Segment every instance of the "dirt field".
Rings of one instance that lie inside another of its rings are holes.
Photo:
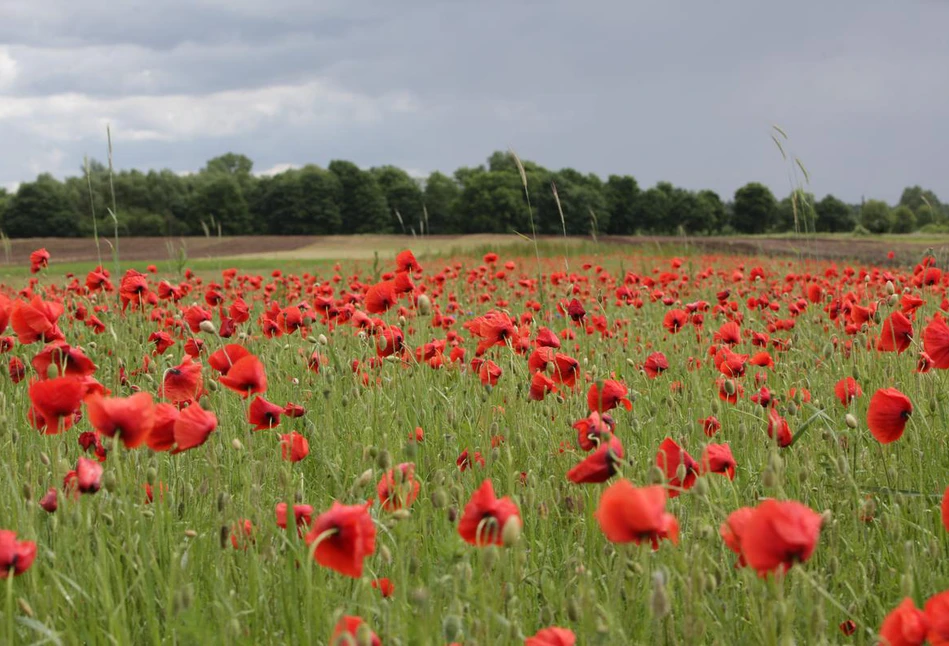
[[[128,261],[164,260],[176,254],[168,248],[184,246],[190,259],[233,257],[237,258],[318,260],[323,259],[357,259],[372,258],[375,251],[384,256],[408,247],[420,255],[502,245],[523,244],[527,253],[531,245],[515,235],[479,234],[464,236],[432,236],[419,239],[406,236],[373,235],[363,236],[289,236],[154,238],[123,238],[119,241],[121,258]],[[949,238],[925,238],[907,237],[869,238],[830,237],[804,238],[748,236],[693,238],[650,236],[610,236],[599,238],[605,242],[635,245],[673,244],[715,253],[782,255],[829,259],[849,259],[885,264],[889,250],[896,253],[896,262],[905,263],[916,259],[924,250],[933,249],[941,259],[949,256]],[[0,264],[15,265],[27,264],[30,251],[44,246],[57,262],[95,261],[98,253],[93,239],[34,238],[12,240],[8,249],[0,258]],[[100,243],[102,259],[111,259],[111,243],[103,238]],[[550,236],[549,241],[560,242],[560,238]]]

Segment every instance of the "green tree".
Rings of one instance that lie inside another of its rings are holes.
[[[598,227],[609,227],[609,213],[603,193],[603,185],[600,179],[594,175],[584,175],[572,169],[565,169],[549,174],[548,192],[551,199],[542,214],[544,222],[549,225],[553,219],[553,230],[561,233],[565,227],[568,235],[590,235],[594,216],[598,219]],[[560,221],[560,213],[552,196],[555,185],[563,216],[563,222]],[[541,174],[539,170],[528,173],[529,179],[536,174]]]
[[[637,232],[660,233],[672,233],[675,229],[675,225],[671,220],[672,195],[674,190],[673,186],[667,182],[659,182],[656,186],[652,187],[641,193],[636,202],[636,214],[634,220],[637,224]]]
[[[222,173],[232,175],[236,177],[247,177],[251,175],[253,167],[253,162],[246,155],[231,153],[226,154],[213,158],[207,162],[203,172],[214,173]]]
[[[916,230],[917,225],[916,216],[912,209],[905,205],[900,205],[891,211],[891,219],[892,225],[890,230],[894,233],[910,233]]]
[[[603,189],[605,207],[609,215],[608,225],[604,228],[601,224],[600,229],[614,235],[627,235],[635,233],[638,225],[635,220],[638,200],[640,196],[640,189],[634,177],[630,176],[610,175]]]
[[[328,168],[339,180],[341,188],[340,209],[342,221],[341,233],[388,233],[392,231],[394,218],[390,213],[385,194],[372,174],[347,161],[335,160],[330,162]]]
[[[854,209],[850,206],[829,193],[815,205],[816,219],[816,230],[820,232],[839,232],[852,231],[856,223]]]
[[[422,229],[423,213],[422,207],[424,198],[422,189],[418,181],[414,179],[405,171],[394,166],[382,166],[370,170],[384,193],[389,209],[399,214],[406,227],[410,227],[419,233]]]
[[[938,211],[943,211],[943,206],[939,199],[933,191],[925,189],[918,185],[905,188],[901,195],[898,206],[906,206],[918,215],[919,209],[925,206],[927,202],[934,209]]]
[[[462,231],[466,233],[484,232],[505,233],[516,231],[526,234],[530,233],[529,219],[521,179],[514,173],[507,171],[486,171],[482,169],[464,174],[465,180],[457,205],[457,213],[462,225]]]
[[[41,174],[35,182],[22,184],[15,195],[6,207],[4,217],[4,232],[11,237],[39,237],[44,236],[67,237],[75,237],[80,234],[78,213],[74,209],[64,185],[49,174]]]
[[[437,171],[431,174],[426,181],[423,198],[428,217],[427,232],[438,234],[456,233],[461,232],[462,226],[457,214],[457,205],[461,190],[457,181]]]
[[[776,232],[808,232],[814,230],[815,210],[815,196],[800,189],[795,189],[791,194],[778,203],[775,219],[770,230]]]
[[[7,205],[11,199],[11,197],[6,189],[0,186],[0,230],[3,226],[3,219]]]
[[[752,182],[738,189],[735,194],[732,217],[732,223],[737,232],[754,234],[766,232],[772,227],[777,215],[777,203],[770,189],[760,183]]]
[[[944,224],[946,217],[941,213],[936,211],[930,206],[926,204],[923,204],[915,211],[917,227],[921,228],[933,224]]]
[[[256,220],[265,223],[265,229],[268,233],[280,235],[328,235],[340,232],[342,221],[340,211],[342,188],[336,175],[315,165],[309,165],[299,170],[289,170],[269,178],[259,180],[250,208]]]
[[[729,214],[719,195],[715,191],[709,190],[704,190],[699,192],[697,196],[703,208],[707,214],[708,226],[708,233],[716,233],[722,231],[729,223]]]
[[[224,235],[244,235],[254,233],[255,227],[248,204],[238,178],[227,173],[211,173],[202,173],[197,182],[195,193],[192,198],[190,208],[191,216],[196,222],[203,223],[214,233],[218,227]]]
[[[860,222],[862,226],[872,233],[884,233],[890,231],[892,224],[892,220],[890,207],[884,202],[879,200],[868,200],[860,207]]]

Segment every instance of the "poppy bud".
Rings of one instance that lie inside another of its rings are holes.
[[[568,618],[571,622],[578,622],[581,615],[580,609],[576,600],[571,596],[567,601],[566,613]]]
[[[112,492],[114,491],[117,485],[117,481],[114,473],[110,471],[104,474],[102,478],[102,485],[107,491]]]
[[[793,401],[788,403],[787,410],[787,414],[790,416],[795,416],[799,410],[797,405]]]
[[[765,487],[770,488],[776,487],[779,481],[778,477],[774,470],[770,467],[765,469],[762,475],[762,483]]]
[[[729,379],[724,381],[723,387],[725,391],[729,396],[734,395],[736,391],[736,387],[733,381]]]
[[[845,421],[847,426],[852,429],[856,429],[858,425],[858,421],[854,415],[848,412],[845,417]]]
[[[50,464],[50,459],[44,452],[40,452],[40,462],[45,466],[49,466]]]
[[[888,279],[885,286],[887,294],[892,295],[895,293],[895,287],[892,281]]]
[[[428,590],[424,588],[414,588],[409,594],[409,599],[411,603],[417,607],[424,607],[428,604],[429,595]]]
[[[443,621],[442,629],[446,640],[450,641],[457,641],[463,634],[462,622],[461,618],[456,615],[447,615]]]
[[[832,513],[829,509],[823,511],[821,515],[821,527],[827,527],[830,523],[832,519]]]
[[[651,484],[660,484],[665,482],[665,475],[662,470],[662,469],[655,465],[654,465],[648,470],[647,481]]]
[[[238,438],[234,438],[231,443],[232,447],[236,450],[243,450],[243,445]]]
[[[385,564],[390,564],[392,559],[391,551],[384,545],[381,545],[379,549],[379,553],[382,560]]]
[[[887,299],[887,304],[891,307],[895,306],[899,301],[899,297],[895,294],[891,294]]]
[[[456,507],[453,506],[449,508],[447,513],[449,521],[453,523],[457,520],[458,511]]]
[[[709,488],[708,481],[704,478],[697,478],[695,482],[692,490],[695,495],[703,499],[707,496]]]
[[[431,498],[433,507],[437,508],[443,508],[447,504],[448,500],[447,494],[444,489],[438,487],[433,493]]]
[[[54,364],[50,364],[47,369],[47,379],[53,379],[57,377],[59,373],[58,372],[58,367]]]
[[[229,494],[226,492],[221,492],[218,497],[217,502],[217,508],[219,512],[223,512],[229,502],[230,498]]]
[[[184,532],[185,537],[190,538],[194,538],[198,536],[198,533],[194,530],[189,529]]]
[[[519,539],[521,534],[522,524],[520,518],[512,515],[508,518],[503,527],[501,536],[503,546],[508,547],[516,543]]]
[[[845,456],[842,455],[838,457],[837,464],[838,470],[841,476],[847,476],[849,472],[849,464]]]
[[[651,601],[651,607],[654,618],[660,618],[665,617],[670,611],[670,603],[666,589],[664,577],[660,571],[653,573],[653,591]]]
[[[32,501],[32,487],[28,483],[24,483],[22,493],[23,491],[23,496],[27,503]]]
[[[423,315],[427,315],[431,313],[431,308],[432,306],[431,301],[427,295],[422,294],[417,297],[416,305],[418,312]]]
[[[34,613],[31,606],[26,600],[22,598],[18,598],[17,602],[20,609],[22,613],[31,618],[34,616]]]
[[[328,344],[328,340],[326,336],[324,334],[320,334],[317,338],[318,343],[321,345],[326,345]]]
[[[402,520],[408,519],[411,515],[409,509],[397,509],[399,510],[392,511],[389,515],[390,518],[397,521]]]
[[[204,320],[199,323],[200,330],[208,334],[216,334],[217,330],[213,322],[209,320]]]
[[[146,472],[146,481],[150,486],[154,486],[157,479],[157,470],[153,467],[149,467]]]
[[[357,627],[356,638],[357,646],[372,646],[373,640],[373,634],[367,623],[364,622]]]
[[[218,386],[217,382],[212,380],[213,381],[207,381],[205,385],[210,392],[215,392],[218,390]]]
[[[358,490],[368,485],[373,478],[374,472],[372,468],[366,470],[362,473],[354,484],[354,488]]]
[[[935,399],[931,398],[929,401],[929,409],[930,413],[935,413],[937,409],[937,403]]]

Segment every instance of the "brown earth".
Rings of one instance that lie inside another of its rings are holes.
[[[119,240],[121,258],[128,261],[164,260],[175,255],[182,244],[190,259],[228,257],[288,259],[352,259],[371,258],[375,252],[384,256],[408,247],[418,255],[524,243],[526,253],[530,252],[530,245],[515,235],[493,234],[478,234],[461,236],[429,236],[422,238],[382,235],[352,236],[275,236],[159,238],[127,237]],[[926,249],[932,249],[941,257],[949,257],[949,238],[907,236],[882,238],[733,236],[727,237],[606,236],[599,239],[604,242],[642,246],[668,244],[713,253],[802,257],[819,259],[854,260],[870,263],[887,264],[887,252],[894,251],[898,263],[914,262]],[[27,265],[30,252],[41,247],[46,248],[56,262],[95,261],[98,256],[94,239],[34,238],[10,240],[0,259],[0,264]],[[111,241],[100,239],[101,256],[106,261],[112,257]],[[550,236],[549,241],[560,242],[560,238]]]

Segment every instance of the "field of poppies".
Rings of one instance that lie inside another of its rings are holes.
[[[167,272],[152,265],[111,264],[64,273],[43,248],[32,254],[29,278],[4,279],[0,301],[0,347],[7,372],[0,385],[0,643],[442,645],[703,644],[949,644],[949,395],[948,276],[932,256],[880,258],[877,266],[813,260],[705,255],[604,245],[440,257],[403,252],[385,259],[249,270]]]

